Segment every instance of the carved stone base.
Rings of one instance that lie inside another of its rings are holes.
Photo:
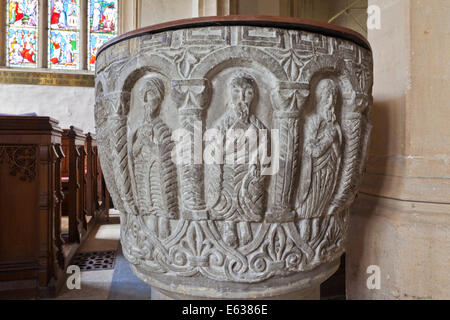
[[[276,300],[313,300],[320,299],[320,284],[336,272],[339,267],[340,259],[336,260],[322,265],[312,271],[300,273],[287,277],[274,278],[255,284],[247,284],[227,282],[212,281],[204,277],[181,278],[177,277],[171,278],[144,271],[138,266],[132,266],[132,270],[137,277],[148,284],[152,287],[152,300],[191,300],[214,299],[224,300],[225,299],[243,299],[247,300],[252,299],[259,300],[263,299]]]
[[[261,298],[257,300],[320,300],[320,285],[315,285],[317,286],[310,287],[290,293],[284,295],[280,295],[271,297]],[[151,295],[151,300],[177,300],[175,299],[184,300],[205,300],[205,298],[196,296],[184,295],[180,295],[178,294],[174,295],[169,292],[161,291],[152,288]],[[222,298],[218,300],[223,300]]]

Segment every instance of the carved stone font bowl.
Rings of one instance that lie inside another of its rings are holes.
[[[135,274],[165,297],[238,299],[267,298],[316,298],[320,284],[335,272],[344,249],[349,207],[355,196],[363,170],[371,127],[369,117],[372,100],[372,53],[365,39],[349,30],[308,21],[281,18],[231,16],[185,20],[146,28],[121,36],[103,46],[98,55],[96,65],[96,101],[95,112],[100,159],[108,189],[121,216],[121,244]]]

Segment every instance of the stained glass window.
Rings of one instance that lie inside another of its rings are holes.
[[[94,70],[95,66],[95,59],[98,49],[106,42],[113,38],[117,35],[117,0],[90,0],[88,6],[89,20],[89,29],[88,48],[89,46],[88,62],[89,70]]]
[[[7,0],[7,65],[17,67],[37,67],[37,40],[38,34],[37,30],[38,22],[38,0]]]
[[[79,30],[79,11],[80,7],[79,4],[79,0],[50,0],[50,6],[51,10],[49,20],[50,18],[50,27],[54,30]]]
[[[80,5],[79,0],[49,0],[49,49],[48,56],[49,60],[48,64],[49,68],[56,69],[77,69],[79,64],[79,36],[80,20],[79,16],[80,12]]]
[[[81,48],[87,51],[87,65],[89,70],[94,70],[96,57],[99,48],[106,42],[117,36],[118,20],[118,6],[119,0],[6,0],[6,60],[7,66],[16,67],[37,67],[39,57],[47,56],[48,68],[53,69],[80,69],[84,63],[80,63],[80,57],[86,57],[80,52]],[[39,17],[48,17],[48,32],[38,23]],[[46,38],[40,40],[46,48],[38,48],[38,38],[45,34]],[[45,12],[39,12],[39,8],[45,7]],[[80,8],[86,8],[87,12],[82,12]],[[48,7],[42,5],[48,2]]]

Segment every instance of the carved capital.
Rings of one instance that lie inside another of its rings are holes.
[[[171,84],[172,88],[172,97],[176,103],[178,108],[180,112],[201,111],[208,102],[210,94],[210,90],[208,80],[204,79],[191,79],[187,80],[172,80]]]
[[[291,82],[280,81],[278,84],[276,89],[272,96],[273,105],[276,111],[274,112],[275,117],[282,118],[287,118],[292,117],[297,118],[299,117],[307,99],[309,95],[309,83]]]

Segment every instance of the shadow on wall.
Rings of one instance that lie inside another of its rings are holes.
[[[389,157],[389,150],[392,150],[392,143],[394,143],[394,131],[391,126],[393,122],[391,118],[392,112],[388,110],[399,103],[390,100],[374,100],[371,113],[372,129],[367,160],[363,178],[360,186],[359,193],[369,195],[378,195],[384,187],[387,171],[386,173]],[[348,288],[357,285],[363,286],[356,291],[369,290],[366,286],[366,279],[371,275],[366,272],[369,265],[364,265],[363,260],[367,264],[368,259],[364,259],[364,255],[368,254],[366,245],[371,241],[377,241],[372,236],[369,240],[368,232],[371,227],[368,222],[377,214],[377,209],[379,205],[380,197],[372,197],[370,203],[364,199],[357,195],[353,204],[350,208],[350,217],[347,241],[352,244],[351,247],[347,246],[346,264],[346,278],[347,300],[348,298]],[[376,265],[376,260],[372,262]],[[372,243],[371,248],[375,247]]]

